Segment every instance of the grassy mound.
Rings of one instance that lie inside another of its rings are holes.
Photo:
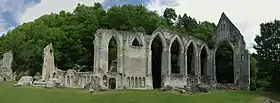
[[[80,89],[50,89],[31,87],[12,87],[12,83],[0,82],[0,103],[262,103],[263,99],[261,93],[259,92],[232,91],[218,91],[206,93],[198,93],[189,95],[184,93],[184,95],[177,93],[164,92],[153,90],[155,91],[141,90],[127,90],[112,92],[96,92],[92,94],[88,93],[88,91]]]

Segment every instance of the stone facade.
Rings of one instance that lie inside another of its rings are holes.
[[[13,72],[11,67],[13,59],[13,56],[12,51],[11,51],[4,53],[3,58],[0,62],[0,81],[12,81],[13,79]]]
[[[53,78],[58,79],[62,86],[74,88],[83,88],[89,84],[93,86],[93,88],[116,89],[121,89],[125,88],[132,89],[151,89],[170,86],[173,87],[190,87],[194,85],[199,84],[214,86],[223,85],[217,82],[215,60],[215,56],[218,46],[225,42],[228,43],[233,51],[233,58],[234,82],[226,85],[234,85],[234,88],[239,89],[243,88],[247,89],[249,88],[250,68],[250,59],[249,54],[245,47],[246,45],[242,35],[239,31],[223,12],[220,19],[213,37],[212,39],[213,43],[213,47],[209,48],[206,42],[190,36],[183,36],[176,32],[165,29],[159,28],[150,35],[146,35],[142,33],[100,29],[95,33],[94,48],[94,70],[91,72],[79,72],[72,69],[65,71],[60,70],[54,66],[54,59],[52,51],[52,44],[49,44],[44,50],[44,62],[42,76],[42,80],[47,81]],[[158,72],[153,72],[154,69],[152,59],[152,46],[153,42],[156,37],[159,37],[162,45],[162,49],[161,56],[156,58],[161,58],[159,67],[162,67],[158,71],[160,75],[154,75]],[[172,73],[171,58],[171,47],[174,41],[177,41],[179,45],[178,58],[179,69],[178,73]],[[111,38],[115,38],[117,46],[117,59],[114,60],[115,66],[109,65],[108,48],[109,42]],[[188,60],[187,51],[190,45],[193,45],[192,65],[188,67]],[[205,69],[201,69],[201,53],[204,49],[207,55],[203,63],[205,65]],[[140,44],[137,46],[132,45],[135,40]],[[192,74],[188,73],[188,69],[192,69]],[[155,76],[156,76],[160,79],[155,79]]]

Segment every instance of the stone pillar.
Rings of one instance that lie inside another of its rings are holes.
[[[171,66],[169,62],[171,59],[170,57],[171,53],[164,48],[163,49],[161,63],[161,73],[162,79],[161,77],[162,81],[162,87],[166,87],[169,83],[168,82],[170,78],[170,74],[171,72],[170,70]]]
[[[99,49],[100,51],[99,47],[100,43],[99,45],[100,40],[99,42],[99,36],[95,36],[95,40],[93,41],[94,43],[94,58],[93,62],[94,60],[93,67],[93,72],[96,73],[97,73],[98,69],[99,67],[100,69],[99,64]]]
[[[210,74],[211,83],[212,85],[217,83],[216,72],[216,64],[215,57],[216,59],[215,55],[216,57],[216,52],[217,51],[213,50],[211,52],[211,56],[210,60],[211,58],[211,63],[209,63],[213,66],[211,66],[212,68]]]
[[[240,59],[241,55],[241,52],[240,54],[239,48],[234,48],[233,53],[233,61],[234,75],[234,84],[241,86],[239,85],[240,79],[240,69],[241,57]]]
[[[184,51],[184,57],[183,55],[184,59],[184,65],[185,63],[184,68],[184,74],[187,75],[188,73],[188,69],[187,56],[187,51]],[[186,48],[185,50],[187,50]]]
[[[178,61],[180,64],[180,74],[183,74],[184,76],[185,72],[185,64],[184,59],[185,61],[184,51],[182,48],[179,53],[179,58],[178,56],[179,61]]]
[[[200,56],[202,55],[198,54],[201,52],[196,53],[197,56],[196,57],[196,64],[195,62],[196,66],[197,74],[196,72],[197,80],[198,80],[197,83],[200,84],[201,84],[201,78],[202,80],[201,76],[202,78],[201,73],[201,59],[200,61],[201,57]],[[202,50],[197,50],[200,51]]]
[[[42,80],[45,81],[49,79],[50,76],[50,78],[54,75],[51,75],[55,72],[56,72],[54,61],[53,50],[52,44],[51,43],[47,45],[44,49],[44,59],[42,71]]]
[[[146,51],[147,55],[146,62],[147,60],[146,67],[146,78],[145,81],[146,79],[146,83],[145,87],[149,89],[153,89],[153,85],[152,70],[152,52],[150,48],[147,48]]]
[[[206,64],[207,62],[206,66],[206,70],[205,77],[206,75],[207,84],[211,84],[212,77],[211,79],[212,75],[213,68],[212,63],[212,55],[211,51],[206,51],[208,52],[207,55],[207,59]]]

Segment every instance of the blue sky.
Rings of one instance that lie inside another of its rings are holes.
[[[254,52],[254,49],[252,47],[254,43],[254,37],[259,34],[259,25],[260,23],[280,18],[280,14],[277,13],[280,8],[278,5],[280,2],[279,0],[215,0],[0,0],[0,35],[8,31],[25,22],[29,22],[34,20],[42,15],[52,13],[56,13],[62,10],[71,12],[76,6],[79,3],[87,5],[92,5],[96,2],[102,3],[103,7],[108,8],[114,5],[131,4],[144,4],[147,8],[151,10],[156,10],[160,14],[162,14],[165,8],[168,7],[174,8],[177,14],[181,14],[186,13],[200,21],[204,21],[205,20],[217,23],[222,12],[225,12],[229,18],[237,27],[243,35],[247,44],[248,51]]]
[[[13,28],[19,24],[21,23],[17,20],[18,18],[16,17],[22,14],[30,7],[35,6],[41,3],[41,0],[1,0],[0,3],[0,33],[6,32],[8,30]],[[144,4],[149,0],[107,0],[103,2],[101,2],[104,7],[110,7],[114,5],[131,4]]]

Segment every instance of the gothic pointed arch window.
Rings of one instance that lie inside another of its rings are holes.
[[[133,38],[135,39],[132,41],[132,46],[143,46],[139,43],[141,42],[136,38]]]

